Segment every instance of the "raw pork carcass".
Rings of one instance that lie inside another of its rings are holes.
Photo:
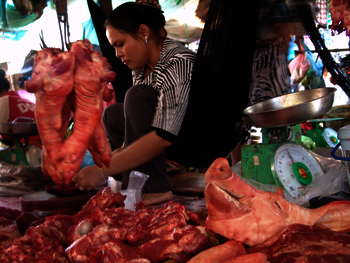
[[[72,179],[80,168],[82,161],[87,150],[90,150],[95,162],[99,166],[109,166],[111,157],[111,149],[101,119],[103,108],[103,100],[111,99],[110,89],[106,83],[114,79],[115,73],[111,71],[107,60],[96,51],[88,40],[83,40],[72,43],[70,52],[63,52],[59,49],[49,48],[39,51],[35,58],[34,68],[31,80],[24,82],[27,90],[36,94],[36,107],[35,111],[37,124],[43,147],[42,167],[44,174],[50,176],[55,183],[62,187],[71,187]],[[65,138],[68,126],[71,120],[75,121],[72,134],[67,138]]]
[[[64,180],[62,175],[58,171],[57,166],[62,160],[61,152],[64,135],[68,126],[71,111],[68,98],[73,89],[74,81],[75,57],[72,53],[67,52],[63,52],[59,49],[53,48],[47,48],[38,52],[35,58],[32,79],[25,82],[25,87],[27,91],[35,93],[36,97],[35,113],[37,125],[42,145],[43,153],[43,159],[42,164],[44,173],[50,176],[56,184],[62,184]]]
[[[92,136],[88,148],[92,154],[95,162],[100,167],[109,165],[111,157],[111,150],[109,142],[107,139],[105,130],[103,125],[99,122],[96,127],[95,131]],[[105,85],[102,96],[103,96],[103,101],[108,102],[112,100],[114,95],[113,96],[114,91],[112,86],[109,82],[105,84]],[[107,67],[106,64],[105,67]]]
[[[227,160],[223,158],[218,158],[212,164],[206,172],[205,177],[206,182],[205,195],[208,214],[206,221],[207,228],[229,239],[233,239],[242,242],[251,246],[267,246],[276,241],[287,227],[293,224],[315,225],[321,227],[329,228],[334,231],[345,231],[350,229],[350,201],[336,201],[315,209],[308,209],[289,202],[283,198],[282,192],[278,193],[266,192],[256,189],[245,182],[232,171]]]
[[[111,155],[111,149],[103,128],[101,118],[103,107],[103,97],[105,93],[106,83],[114,79],[115,74],[110,68],[107,59],[94,50],[92,44],[87,40],[75,41],[71,46],[70,53],[74,55],[76,62],[74,78],[74,126],[72,134],[65,140],[62,150],[64,151],[64,161],[60,164],[60,168],[64,173],[65,183],[69,185],[73,177],[80,168],[81,163],[88,147],[91,145],[92,154],[97,165],[102,166],[102,165],[109,166]]]

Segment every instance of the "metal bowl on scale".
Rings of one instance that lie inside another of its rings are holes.
[[[264,128],[277,127],[296,124],[320,117],[329,111],[332,107],[336,88],[320,88],[301,91],[280,96],[260,102],[246,108],[244,112],[253,122],[255,126]]]

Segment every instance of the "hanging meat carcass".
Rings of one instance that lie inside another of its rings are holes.
[[[27,91],[35,93],[36,97],[35,113],[36,117],[36,122],[42,144],[43,151],[42,166],[44,174],[49,175],[56,184],[63,184],[63,179],[57,169],[57,164],[63,161],[60,152],[62,148],[64,135],[69,123],[71,109],[70,106],[69,97],[73,89],[74,81],[75,58],[74,54],[67,52],[63,52],[59,49],[53,48],[47,48],[38,52],[35,58],[32,78],[24,83]]]
[[[46,48],[38,52],[35,59],[32,79],[25,82],[25,86],[28,91],[35,93],[37,98],[36,111],[38,128],[43,147],[42,167],[44,174],[49,175],[58,186],[71,186],[72,178],[80,168],[81,163],[87,150],[90,150],[95,162],[99,166],[108,166],[111,158],[111,149],[104,130],[101,120],[103,108],[103,101],[110,96],[108,82],[113,80],[115,76],[106,59],[93,49],[92,44],[87,40],[80,40],[72,43],[70,51],[65,52],[55,48]],[[73,131],[69,137],[64,138],[70,121],[74,122]]]
[[[103,100],[104,90],[107,89],[107,82],[111,81],[115,78],[115,73],[109,70],[109,65],[106,59],[97,52],[93,50],[93,47],[88,40],[84,40],[74,42],[71,47],[70,52],[76,58],[76,64],[74,78],[74,89],[73,94],[74,106],[74,128],[72,133],[65,141],[63,145],[64,153],[64,160],[60,165],[60,169],[64,174],[65,184],[69,184],[79,168],[87,149],[90,145],[91,152],[97,165],[102,166],[102,165],[109,166],[111,155],[111,149],[103,128],[101,120],[101,116],[103,111]]]

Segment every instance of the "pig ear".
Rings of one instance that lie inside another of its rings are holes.
[[[231,176],[232,172],[230,166],[230,165],[227,159],[221,157],[214,160],[214,161],[210,166],[205,173],[205,177],[207,181],[210,178],[225,179]]]
[[[217,158],[210,166],[209,169],[216,169],[225,170],[230,167],[228,160],[222,157]]]

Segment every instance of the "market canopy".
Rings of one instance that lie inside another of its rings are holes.
[[[60,29],[58,23],[55,2],[65,2],[65,0],[7,0],[1,1],[0,12],[0,47],[2,51],[0,57],[0,62],[12,61],[9,69],[9,73],[15,73],[20,70],[26,55],[32,50],[39,50],[41,42],[39,35],[41,34],[48,46],[53,47],[61,47]],[[199,39],[204,24],[200,20],[194,13],[198,5],[198,0],[161,0],[159,1],[167,21],[166,28],[169,36],[182,42],[189,43]],[[86,38],[96,45],[100,45],[99,44],[86,0],[66,0],[70,37],[70,41]],[[129,0],[111,0],[112,9]],[[105,3],[108,1],[94,1],[102,7],[99,3]]]

